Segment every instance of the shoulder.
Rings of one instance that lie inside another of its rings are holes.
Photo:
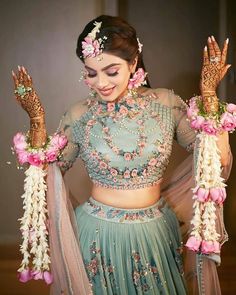
[[[149,97],[158,103],[167,106],[171,108],[178,108],[176,107],[185,108],[186,110],[186,106],[187,106],[183,99],[172,90],[165,88],[147,88],[141,93],[144,95]]]
[[[67,110],[65,114],[70,117],[70,118],[72,121],[77,120],[85,113],[88,111],[88,106],[87,97],[86,99],[80,100],[78,101],[74,104]]]

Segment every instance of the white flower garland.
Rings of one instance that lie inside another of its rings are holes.
[[[47,215],[46,192],[47,188],[45,181],[46,172],[40,167],[31,165],[25,172],[26,177],[24,187],[25,192],[22,196],[23,200],[23,206],[24,212],[23,217],[19,219],[21,224],[20,231],[21,229],[23,241],[20,247],[20,251],[23,255],[23,259],[20,268],[18,269],[20,281],[25,282],[33,278],[36,279],[44,279],[48,284],[52,282],[52,277],[49,271],[50,269],[50,262],[48,240],[48,233],[47,224],[48,220]],[[30,264],[31,261],[32,267]]]
[[[222,206],[223,203],[226,197],[226,193],[224,180],[221,176],[221,157],[220,152],[217,146],[217,134],[223,130],[233,132],[236,125],[236,106],[233,104],[220,104],[220,112],[209,116],[202,109],[202,102],[200,97],[195,97],[190,100],[190,106],[188,109],[188,115],[191,127],[199,132],[196,140],[197,144],[194,156],[196,165],[195,168],[195,188],[193,188],[193,196],[194,202],[193,206],[194,212],[191,222],[192,227],[189,238],[186,245],[190,250],[197,251],[205,254],[216,253],[220,253],[220,245],[219,241],[220,235],[216,230],[216,206]]]

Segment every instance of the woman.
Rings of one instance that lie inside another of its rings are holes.
[[[160,194],[161,183],[171,152],[174,137],[185,148],[191,152],[195,141],[195,132],[190,128],[186,115],[186,104],[171,91],[164,89],[151,89],[146,79],[142,58],[142,45],[137,38],[135,30],[127,23],[118,17],[101,16],[88,23],[79,37],[77,47],[77,54],[85,66],[84,79],[92,91],[89,101],[83,101],[76,104],[63,116],[59,129],[68,137],[68,143],[59,161],[58,165],[63,173],[70,167],[78,156],[83,160],[93,184],[90,199],[75,209],[75,220],[73,213],[69,211],[61,176],[56,167],[49,169],[49,200],[50,236],[52,263],[54,278],[52,293],[87,294],[91,291],[95,294],[186,294],[187,290],[183,274],[181,237],[177,218]],[[31,88],[31,79],[24,68],[19,68],[19,75],[13,74],[15,82],[17,99],[29,114],[31,121],[31,142],[33,146],[43,146],[46,140],[46,133],[43,108],[34,90],[30,88],[22,100],[19,90],[19,83]],[[228,42],[225,43],[220,60],[212,62],[214,57],[220,55],[218,46],[213,37],[208,39],[210,60],[206,49],[201,82],[202,97],[213,104],[217,104],[216,87],[229,68],[225,63]],[[230,150],[227,132],[219,136],[218,145],[221,152],[221,166],[228,166]],[[195,291],[203,294],[200,274],[197,279],[201,289]],[[209,292],[216,288],[214,294],[218,292],[217,280]],[[216,265],[212,259],[210,265]],[[186,203],[184,210],[189,210]]]

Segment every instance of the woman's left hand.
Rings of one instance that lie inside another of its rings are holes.
[[[207,94],[211,93],[211,94],[215,93],[217,87],[219,83],[223,78],[227,72],[231,65],[226,63],[227,52],[228,48],[228,38],[224,43],[223,49],[221,53],[221,51],[213,36],[208,38],[208,46],[209,47],[205,46],[203,56],[203,65],[201,74],[200,87],[201,93],[203,97]]]

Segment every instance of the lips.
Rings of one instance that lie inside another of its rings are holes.
[[[112,94],[110,93],[112,93],[114,88],[115,88],[115,86],[113,87],[108,89],[98,89],[101,95],[104,96],[108,96]]]

